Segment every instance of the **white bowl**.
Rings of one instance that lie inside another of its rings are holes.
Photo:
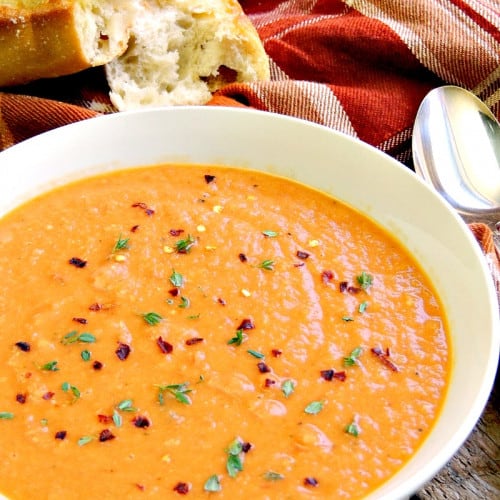
[[[397,237],[416,257],[433,281],[447,312],[453,344],[454,360],[449,388],[441,415],[429,437],[407,465],[368,498],[407,498],[438,472],[454,454],[469,435],[485,406],[493,384],[499,353],[500,326],[495,291],[483,256],[469,229],[444,201],[412,172],[381,152],[357,140],[312,123],[268,113],[240,109],[201,107],[180,107],[110,115],[74,124],[46,133],[15,146],[0,154],[0,215],[41,191],[88,174],[116,168],[166,162],[210,163],[254,168],[290,177],[325,191],[371,217]]]

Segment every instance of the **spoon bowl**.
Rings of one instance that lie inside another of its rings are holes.
[[[500,220],[500,124],[485,104],[470,92],[455,86],[442,86],[429,92],[420,105],[415,121],[412,144],[415,170],[439,192],[460,214],[491,223],[495,218]]]

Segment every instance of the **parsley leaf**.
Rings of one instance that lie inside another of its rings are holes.
[[[373,281],[373,276],[363,271],[360,275],[356,277],[356,279],[361,288],[365,290],[369,288],[372,285]]]
[[[169,278],[169,279],[173,286],[179,288],[183,286],[184,279],[183,278],[182,274],[179,273],[175,271],[175,268]]]
[[[263,261],[256,267],[258,267],[262,269],[271,271],[274,270],[275,263],[274,261],[270,259],[267,259]]]
[[[295,389],[295,385],[293,381],[288,379],[289,380],[285,380],[282,384],[281,389],[286,398],[287,398],[293,393]]]
[[[362,348],[358,346],[351,352],[349,356],[345,357],[343,361],[345,367],[346,366],[353,366],[358,364],[358,359],[362,352]]]
[[[228,342],[228,345],[235,344],[233,345],[240,346],[246,338],[244,338],[243,329],[238,329],[236,332],[235,336],[231,338]]]
[[[128,250],[129,248],[129,238],[123,239],[122,240],[122,235],[120,233],[118,240],[116,241],[112,250],[112,254],[122,250]]]
[[[309,403],[304,410],[307,414],[315,415],[317,414],[323,409],[324,405],[324,401],[314,401],[310,403]]]
[[[171,394],[179,402],[183,404],[190,405],[191,401],[187,394],[193,390],[188,389],[188,382],[181,384],[177,384],[159,385],[157,386],[159,390],[158,395],[158,400],[161,405],[165,404],[164,395],[166,392]]]
[[[163,318],[161,315],[155,312],[148,312],[146,313],[140,314],[147,324],[154,326],[160,323]]]
[[[214,475],[210,476],[204,485],[204,491],[211,492],[216,492],[221,491],[222,487],[221,486],[220,480],[218,476],[214,474]]]

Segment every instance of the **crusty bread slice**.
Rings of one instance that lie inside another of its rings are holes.
[[[123,53],[127,47],[132,13],[127,0],[0,0],[0,86],[17,85],[42,78],[53,77],[74,73],[89,67],[102,65]]]
[[[133,0],[136,10],[128,49],[123,55],[106,64],[106,74],[111,91],[110,97],[117,110],[127,110],[148,106],[205,104],[211,97],[212,92],[229,82],[240,81],[269,80],[269,61],[256,30],[236,0]]]

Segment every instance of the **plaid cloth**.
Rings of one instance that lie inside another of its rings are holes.
[[[416,112],[423,97],[432,88],[445,84],[454,84],[471,90],[489,106],[500,119],[500,3],[495,0],[240,0],[241,4],[260,34],[271,63],[271,81],[228,85],[214,95],[210,105],[241,105],[302,118],[339,130],[377,147],[411,168],[411,135]],[[95,68],[79,74],[4,90],[0,95],[0,150],[47,130],[76,121],[115,111],[109,100],[107,83],[101,68]],[[499,291],[498,262],[489,228],[482,224],[470,224],[471,229],[488,258]]]

